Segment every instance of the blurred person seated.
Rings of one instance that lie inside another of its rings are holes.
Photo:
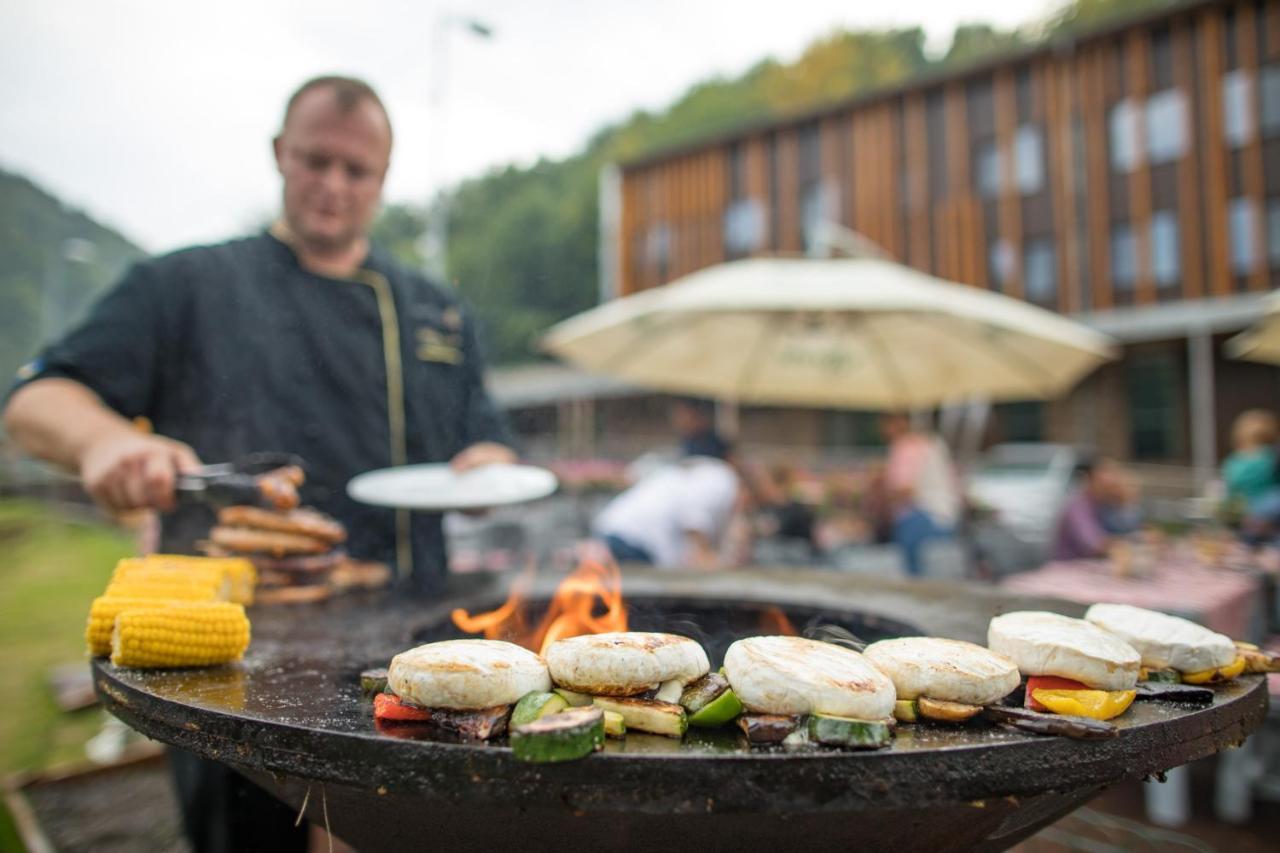
[[[606,505],[592,524],[593,534],[604,542],[617,562],[643,563],[663,567],[713,569],[721,567],[720,548],[739,495],[740,478],[729,461],[730,447],[713,429],[711,404],[683,398],[673,403],[671,421],[681,439],[682,459],[654,469]]]
[[[1112,525],[1118,528],[1122,526],[1124,504],[1127,489],[1122,469],[1110,458],[1085,459],[1076,466],[1077,487],[1064,506],[1057,521],[1051,554],[1055,561],[1106,558],[1118,535],[1110,531],[1104,519],[1109,518]]]
[[[1232,431],[1233,452],[1223,461],[1222,476],[1229,501],[1239,502],[1243,509],[1242,530],[1246,539],[1256,543],[1275,537],[1280,519],[1280,479],[1277,475],[1277,418],[1271,413],[1261,408],[1243,411],[1235,420]]]
[[[953,537],[963,509],[963,498],[949,450],[941,439],[932,433],[914,429],[905,413],[891,413],[880,418],[880,431],[888,445],[888,456],[883,474],[882,493],[891,523],[890,538],[903,550],[906,569],[911,576],[918,576],[923,572],[922,557],[925,544],[930,540]]]
[[[1141,486],[1136,476],[1117,463],[1113,463],[1113,471],[1106,486],[1111,492],[1108,498],[1099,508],[1099,520],[1106,532],[1112,536],[1126,536],[1136,533],[1142,528],[1144,519],[1141,504]]]

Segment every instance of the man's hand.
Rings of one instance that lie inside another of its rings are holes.
[[[467,470],[491,464],[511,464],[517,461],[516,453],[510,447],[494,442],[479,442],[462,450],[451,460],[450,464],[453,470],[460,473]]]
[[[163,437],[125,430],[111,432],[86,447],[79,460],[79,470],[84,489],[101,505],[111,511],[151,508],[167,511],[172,509],[175,503],[174,488],[176,474],[194,471],[200,467],[200,461],[188,445]]]

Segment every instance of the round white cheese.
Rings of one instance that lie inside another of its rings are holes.
[[[629,696],[651,689],[666,681],[675,681],[686,684],[706,674],[711,669],[706,653],[698,643],[686,637],[671,634],[640,632],[614,632],[573,637],[556,641],[545,652],[550,675],[555,684],[572,691],[596,695]]]
[[[1151,669],[1173,669],[1183,673],[1197,672],[1225,666],[1233,662],[1239,653],[1230,638],[1188,620],[1163,613],[1127,605],[1113,604],[1095,604],[1086,612],[1086,620],[1119,637],[1139,652],[1143,665]]]
[[[727,651],[724,663],[725,673],[735,693],[747,709],[759,713],[794,715],[817,713],[867,720],[878,720],[891,716],[896,698],[893,682],[860,654],[844,647],[797,637],[768,636],[748,638],[733,643]]]
[[[537,654],[511,643],[500,641],[465,639],[426,644],[398,654],[392,660],[388,669],[388,685],[399,697],[424,707],[463,710],[475,710],[514,703],[530,691],[547,691],[552,688],[546,665]]]
[[[1011,658],[1025,676],[1056,676],[1078,681],[1094,689],[1113,691],[1134,689],[1141,663],[1139,653],[1122,640],[1086,621],[1044,611],[1021,611],[994,617],[989,624],[988,643],[991,650]]]
[[[909,637],[874,642],[863,651],[864,656],[893,681],[898,699],[926,698],[984,706],[997,701],[1016,689],[1020,679],[1017,665],[1007,657],[975,644],[956,640],[928,637]]]

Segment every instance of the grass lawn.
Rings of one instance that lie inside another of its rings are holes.
[[[131,537],[113,528],[60,518],[55,512],[35,502],[0,500],[0,666],[0,774],[43,768],[84,757],[83,744],[101,726],[100,708],[65,715],[57,710],[45,680],[48,669],[56,664],[85,660],[83,626],[91,599],[101,592],[117,560],[133,552]]]

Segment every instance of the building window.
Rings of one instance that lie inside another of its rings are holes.
[[[1016,258],[1013,246],[1008,240],[1001,238],[990,243],[988,247],[988,268],[993,289],[1000,291],[1006,290],[1014,275],[1016,264]]]
[[[1226,73],[1222,79],[1222,103],[1225,141],[1232,147],[1244,146],[1252,137],[1254,125],[1252,94],[1252,79],[1246,70],[1240,69]]]
[[[1018,128],[1014,138],[1014,151],[1015,181],[1019,191],[1024,195],[1031,195],[1039,192],[1043,185],[1044,174],[1043,133],[1037,125],[1025,124]]]
[[[1039,402],[1018,402],[997,405],[995,409],[1000,427],[1001,440],[1008,442],[1039,442],[1044,440],[1044,405]]]
[[[1056,270],[1056,252],[1053,242],[1046,238],[1037,238],[1028,241],[1024,249],[1024,266],[1025,294],[1027,299],[1038,304],[1056,304],[1057,291]]]
[[[1146,104],[1146,138],[1149,160],[1153,165],[1177,160],[1185,154],[1187,146],[1187,125],[1185,96],[1181,90],[1172,87],[1152,95]]]
[[[820,247],[820,235],[827,224],[839,221],[839,194],[836,186],[833,182],[821,181],[810,186],[805,190],[801,198],[801,216],[802,234],[805,252],[811,252]]]
[[[1280,132],[1280,64],[1271,64],[1263,67],[1260,73],[1261,104],[1261,125],[1264,134],[1269,136]]]
[[[765,227],[765,218],[763,206],[758,200],[747,198],[733,202],[725,212],[723,225],[726,255],[731,259],[744,257],[760,248],[763,243]]]
[[[1172,210],[1161,210],[1153,213],[1151,221],[1151,260],[1153,273],[1158,286],[1168,286],[1176,283],[1180,276],[1180,246],[1177,213]]]
[[[1256,255],[1255,238],[1255,210],[1250,198],[1238,197],[1231,200],[1228,209],[1228,224],[1231,264],[1231,268],[1234,274],[1241,275],[1248,273],[1253,269]]]
[[[1111,234],[1110,259],[1111,273],[1114,284],[1118,290],[1132,290],[1136,282],[1137,275],[1136,246],[1133,230],[1128,224],[1123,223],[1113,226]]]
[[[1137,134],[1138,110],[1132,99],[1125,98],[1112,107],[1108,114],[1108,129],[1111,165],[1114,170],[1124,173],[1132,171],[1138,163],[1139,155],[1137,144]]]
[[[667,278],[672,246],[672,234],[670,226],[664,222],[652,225],[646,234],[644,251],[647,263],[657,270],[659,279]]]
[[[1280,267],[1280,199],[1271,199],[1268,203],[1268,253],[1270,267]]]
[[[1127,372],[1130,412],[1130,431],[1132,458],[1139,460],[1166,460],[1174,457],[1179,453],[1181,421],[1178,402],[1180,384],[1177,365],[1172,352],[1163,351],[1136,355],[1130,361]]]
[[[1002,167],[999,149],[994,139],[989,139],[979,143],[975,147],[975,155],[974,172],[977,189],[981,197],[989,199],[998,197],[1001,186],[1001,173]]]

